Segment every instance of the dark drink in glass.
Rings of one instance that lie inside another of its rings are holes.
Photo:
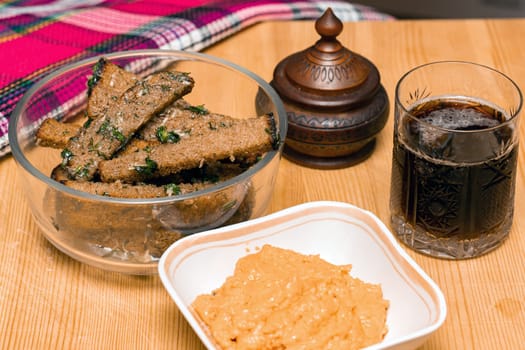
[[[434,256],[453,259],[474,257],[485,253],[499,246],[509,234],[513,218],[515,184],[518,153],[516,109],[504,109],[486,99],[456,94],[434,96],[428,93],[420,95],[414,94],[409,104],[403,107],[401,101],[396,100],[390,203],[392,226],[400,240],[415,250]]]

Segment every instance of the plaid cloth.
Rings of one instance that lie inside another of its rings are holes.
[[[379,20],[392,19],[388,15],[377,12],[368,7],[349,3],[342,0],[321,1],[309,0],[229,0],[225,1],[211,0],[13,0],[0,2],[0,157],[10,152],[7,134],[10,115],[25,92],[45,75],[62,65],[100,54],[118,51],[152,48],[198,51],[259,21],[271,20],[317,19],[329,6],[342,21]]]

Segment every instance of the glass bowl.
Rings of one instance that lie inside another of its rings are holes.
[[[266,153],[255,163],[238,175],[201,190],[183,194],[144,199],[117,198],[80,191],[52,179],[49,174],[62,162],[62,150],[37,145],[35,135],[42,121],[51,117],[66,122],[73,120],[86,108],[88,82],[92,75],[94,66],[102,56],[90,58],[58,69],[34,85],[19,102],[10,120],[9,141],[22,178],[26,197],[35,221],[47,239],[58,249],[74,259],[92,266],[115,272],[143,275],[158,273],[157,266],[161,255],[171,244],[180,238],[198,232],[255,218],[264,215],[272,195],[287,129],[287,117],[281,100],[269,84],[248,70],[222,59],[199,53],[162,50],[139,50],[103,55],[107,60],[142,77],[170,66],[181,72],[189,73],[195,82],[194,89],[183,98],[193,106],[204,106],[207,110],[237,118],[247,118],[272,113],[275,121],[278,142],[272,150]]]

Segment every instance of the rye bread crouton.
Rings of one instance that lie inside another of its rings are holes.
[[[250,159],[254,162],[265,153],[273,149],[277,143],[273,116],[269,115],[245,119],[232,119],[227,123],[223,122],[214,115],[203,115],[204,120],[208,120],[206,132],[196,133],[192,131],[189,137],[184,137],[175,143],[166,143],[108,160],[99,162],[99,174],[102,182],[113,182],[118,180],[132,183],[175,174],[183,170],[201,167],[205,164],[227,159],[231,161]]]
[[[94,119],[103,116],[108,110],[111,104],[127,90],[133,86],[139,79],[134,73],[125,70],[119,66],[110,62],[102,57],[93,67],[93,74],[88,83],[88,90],[87,117]]]
[[[108,110],[110,105],[121,95],[138,81],[138,77],[134,73],[126,71],[117,65],[108,61],[102,57],[93,67],[93,74],[88,83],[88,98],[86,110],[82,111],[83,115],[91,119],[95,119],[105,114]],[[69,123],[60,122],[54,119],[47,119],[40,126],[36,134],[38,144],[45,147],[61,148],[65,148],[69,139],[77,134],[80,130],[81,125]]]
[[[158,143],[162,136],[159,132],[160,129],[164,128],[170,132],[177,132],[179,136],[184,134],[181,124],[188,119],[194,119],[196,114],[202,114],[202,108],[194,107],[182,99],[178,99],[173,104],[157,115],[153,116],[142,128],[138,130],[134,138],[130,139],[127,145],[119,151],[119,155],[122,154],[134,152],[139,148],[144,148],[153,143]],[[61,149],[66,148],[69,139],[77,135],[80,131],[82,125],[62,122],[51,118],[43,121],[36,133],[37,144],[41,146]],[[195,112],[199,109],[201,112]]]
[[[69,123],[64,123],[56,120],[56,119],[51,118],[43,121],[36,133],[36,138],[38,146],[57,148],[62,148],[66,147],[67,143],[71,137],[75,136],[79,132],[80,126],[75,124]]]
[[[150,206],[133,205],[129,206],[108,203],[102,206],[98,203],[77,198],[51,188],[46,193],[46,202],[45,211],[49,216],[60,235],[71,240],[71,245],[83,250],[89,250],[101,256],[120,259],[124,258],[129,261],[146,262],[160,257],[167,247],[182,236],[182,232],[164,227],[155,217]]]
[[[228,196],[217,196],[211,195],[198,201],[192,200],[184,201],[174,206],[159,206],[158,212],[153,212],[149,206],[134,205],[129,207],[109,204],[101,207],[98,203],[78,199],[53,188],[48,189],[45,200],[46,204],[45,209],[59,233],[67,237],[74,237],[74,244],[79,247],[88,247],[102,256],[115,257],[122,257],[134,261],[148,261],[152,258],[159,258],[170,245],[185,234],[176,228],[185,223],[202,223],[202,218],[211,219],[206,222],[212,227],[221,223],[232,224],[247,220],[252,216],[255,203],[255,192],[252,185],[247,184],[246,194],[242,197],[236,196],[232,193]]]
[[[90,181],[79,181],[71,180],[64,168],[60,165],[54,168],[51,174],[52,179],[74,189],[87,193],[117,198],[158,198],[167,197],[185,194],[204,189],[209,187],[220,181],[225,181],[242,173],[245,169],[239,164],[226,164],[217,162],[201,168],[190,170],[177,176],[163,179],[163,183],[146,183],[130,184],[117,181],[109,183]]]
[[[232,218],[243,202],[244,197],[249,187],[242,184],[217,193],[213,193],[197,198],[192,198],[164,204],[160,203],[152,209],[151,205],[115,203],[108,203],[102,204],[76,197],[52,188],[47,191],[45,211],[51,218],[56,229],[65,237],[74,237],[74,246],[87,246],[98,251],[100,255],[117,257],[124,253],[129,260],[158,258],[170,244],[177,240],[184,234],[200,230],[204,227],[215,227]],[[74,182],[78,185],[89,184],[91,182]],[[243,208],[243,215],[247,214]]]
[[[77,190],[93,194],[119,198],[159,198],[188,193],[207,187],[205,184],[193,184],[189,183],[175,184],[169,184],[161,186],[150,184],[140,184],[136,185],[126,184],[119,181],[110,183],[78,181],[74,181],[68,180],[63,183],[67,186]]]
[[[133,134],[151,118],[176,100],[192,90],[194,83],[193,79],[186,73],[163,71],[151,75],[136,83],[122,95],[117,98],[104,115],[92,121],[83,127],[78,135],[70,139],[66,147],[62,153],[63,163],[71,178],[82,181],[92,180],[97,171],[99,162],[110,158],[129,141]]]
[[[137,137],[143,140],[152,142],[171,143],[176,143],[182,138],[193,137],[206,134],[212,131],[225,128],[228,128],[237,123],[239,119],[224,115],[210,112],[204,108],[192,106],[182,99],[167,108],[161,113],[154,117],[137,133]]]

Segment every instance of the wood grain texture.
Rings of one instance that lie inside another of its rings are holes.
[[[167,294],[156,276],[140,277],[105,272],[79,263],[61,253],[45,240],[32,220],[12,156],[0,160],[0,292],[0,349],[19,349],[203,349],[202,345]],[[510,237],[499,249],[480,258],[462,261],[447,261],[426,257],[413,252],[408,252],[440,286],[445,293],[449,310],[446,322],[424,345],[422,349],[523,349],[522,337],[525,332],[525,271],[522,267],[525,257],[525,154],[522,141],[520,148],[514,222]],[[346,23],[339,40],[348,47],[372,60],[378,68],[392,105],[396,81],[411,67],[431,61],[452,59],[473,61],[494,67],[509,75],[521,86],[525,86],[525,19],[505,19],[501,20],[443,20]],[[268,213],[307,201],[330,200],[348,202],[373,212],[388,224],[393,114],[391,106],[389,121],[377,140],[376,150],[368,160],[356,166],[339,170],[316,170],[302,167],[283,159],[273,197]],[[205,51],[232,61],[251,70],[266,80],[271,80],[274,66],[287,55],[306,48],[319,39],[311,22],[268,22],[253,26]],[[523,141],[525,136],[523,124],[519,133]]]

